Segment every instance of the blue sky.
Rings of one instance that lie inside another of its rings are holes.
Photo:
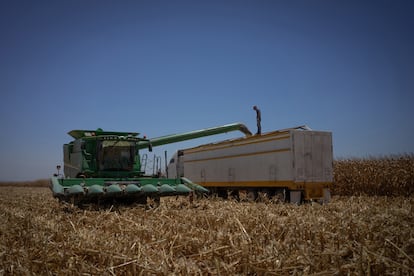
[[[414,5],[412,1],[339,1],[334,0],[266,1],[109,1],[102,0],[40,1],[0,1],[0,128],[0,181],[41,179],[55,173],[55,164],[62,164],[62,144],[71,141],[67,132],[73,129],[95,129],[99,127],[107,130],[136,131],[150,138],[236,122],[242,122],[255,132],[255,114],[251,106],[258,105],[262,112],[263,132],[305,124],[316,130],[333,131],[334,157],[362,157],[414,152],[414,111]],[[169,145],[156,150],[160,155],[166,149],[170,157],[176,149],[241,136],[238,132]]]

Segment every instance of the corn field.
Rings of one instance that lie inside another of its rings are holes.
[[[414,155],[401,155],[379,158],[335,160],[334,165],[333,201],[326,205],[311,203],[299,205],[264,202],[241,202],[211,198],[192,201],[185,197],[162,198],[160,206],[153,208],[144,205],[126,206],[113,206],[107,209],[80,208],[57,202],[46,185],[48,181],[41,180],[30,183],[3,183],[0,188],[0,275],[414,275]]]
[[[332,188],[332,193],[337,195],[352,196],[350,195],[404,196],[409,196],[414,194],[414,154],[406,154],[404,155],[387,156],[379,158],[370,157],[366,158],[341,159],[334,162],[334,184]]]
[[[214,198],[197,200],[191,203],[184,197],[162,198],[160,206],[156,208],[141,206],[121,206],[98,210],[82,209],[60,203],[52,197],[51,192],[46,188],[1,187],[0,192],[0,275],[210,275],[370,275],[414,275],[414,197],[333,197],[332,202],[326,205],[314,204],[293,205],[287,204],[239,202]]]

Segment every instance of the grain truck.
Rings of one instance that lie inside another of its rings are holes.
[[[316,200],[327,202],[330,198],[329,188],[333,181],[333,162],[332,133],[325,131],[315,131],[306,126],[301,126],[273,131],[262,134],[226,140],[177,151],[171,159],[168,166],[169,177],[186,177],[199,184],[222,197],[232,194],[237,198],[242,190],[247,199],[256,200],[264,196],[270,198],[278,198],[283,201],[298,203],[304,201]]]

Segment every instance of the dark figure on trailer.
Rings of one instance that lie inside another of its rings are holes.
[[[260,108],[259,110],[257,106],[253,106],[253,108],[256,112],[257,128],[257,132],[256,134],[260,135],[261,133],[261,113]]]

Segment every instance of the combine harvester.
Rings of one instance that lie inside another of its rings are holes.
[[[64,177],[58,173],[61,166],[57,166],[58,172],[51,180],[51,189],[54,197],[64,201],[79,205],[86,203],[100,203],[131,202],[146,203],[148,197],[158,201],[160,197],[175,195],[187,195],[193,192],[200,193],[208,193],[208,190],[184,177],[164,178],[158,174],[150,175],[145,175],[139,153],[140,149],[148,149],[152,152],[152,147],[233,131],[241,131],[247,136],[252,135],[243,124],[236,123],[227,125],[149,139],[137,137],[139,133],[104,131],[100,129],[94,130],[74,130],[67,133],[75,139],[67,144],[63,144],[64,162]]]
[[[181,150],[174,154],[168,166],[168,174],[173,177],[187,177],[200,184],[222,197],[227,198],[229,193],[239,197],[239,192],[243,191],[249,200],[256,200],[260,195],[269,198],[277,197],[283,201],[297,203],[304,201],[314,201],[330,202],[330,187],[333,181],[333,163],[332,132],[314,131],[305,125],[293,128],[284,129],[253,136],[238,138]]]

